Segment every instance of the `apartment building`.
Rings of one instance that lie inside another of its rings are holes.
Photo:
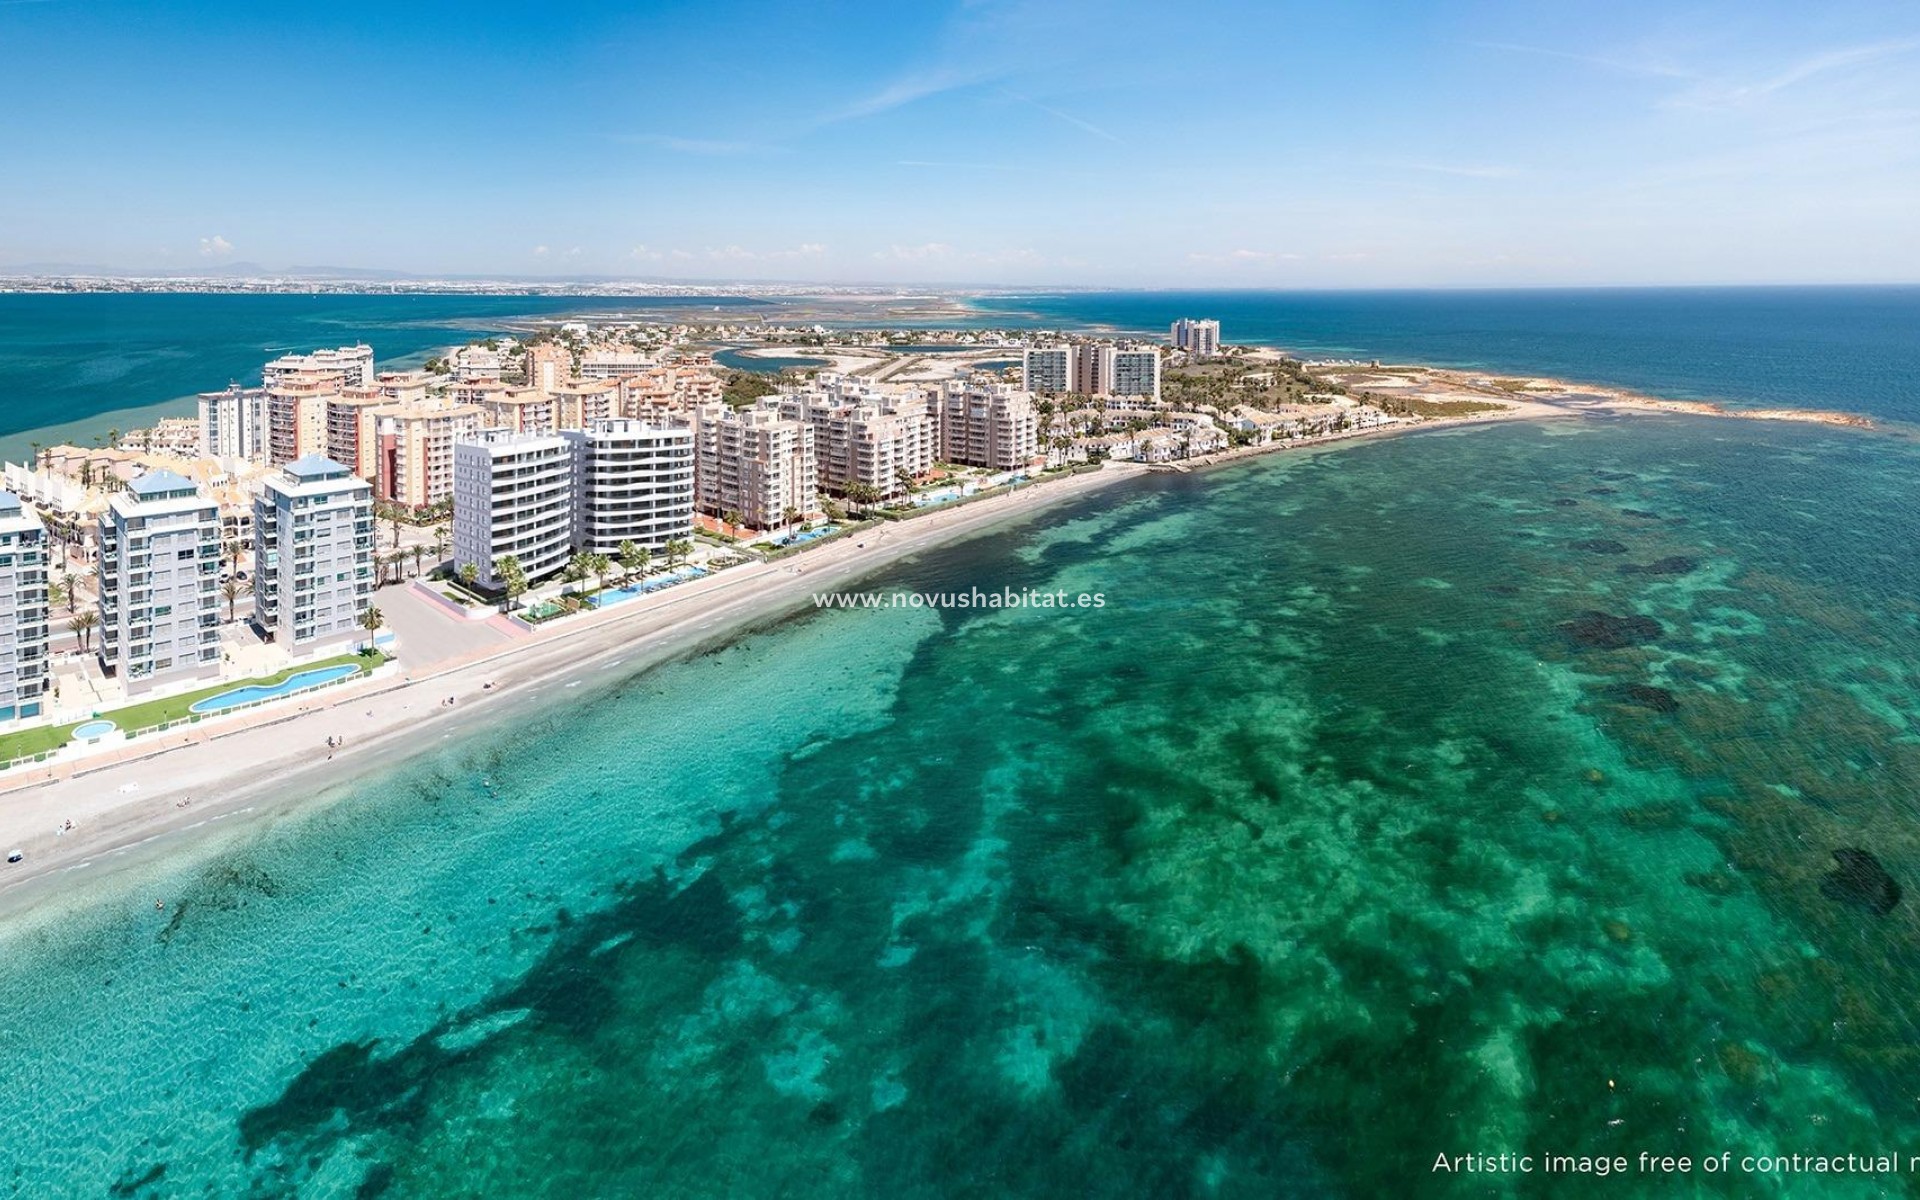
[[[778,400],[778,411],[784,419],[806,421],[814,430],[814,448],[819,486],[841,493],[860,483],[873,488],[883,498],[905,493],[906,481],[924,475],[934,464],[934,423],[922,399],[865,394],[846,381],[828,380],[829,391],[786,394]]]
[[[687,427],[660,427],[633,420],[608,420],[562,434],[575,448],[576,484],[573,549],[614,555],[625,540],[657,552],[663,550],[668,541],[692,536],[695,490],[695,434]]]
[[[369,409],[362,418],[371,428],[358,472],[373,485],[377,498],[418,510],[439,504],[453,495],[454,443],[481,430],[484,421],[479,406],[426,403],[407,403]]]
[[[1039,451],[1038,418],[1030,393],[990,379],[947,380],[929,400],[935,421],[936,457],[939,461],[1005,470],[1027,465]]]
[[[1041,394],[1061,394],[1084,393],[1085,389],[1076,386],[1077,354],[1072,346],[1029,347],[1023,354],[1023,383],[1030,392]]]
[[[327,447],[329,403],[340,396],[340,386],[331,375],[287,375],[266,388],[264,401],[266,464],[279,467],[308,454],[324,453]]]
[[[651,357],[641,352],[630,350],[596,349],[585,352],[581,357],[578,375],[584,380],[612,380],[638,375],[653,368],[655,364]]]
[[[485,426],[518,434],[553,434],[559,430],[557,401],[549,394],[537,388],[523,388],[488,394],[474,402],[481,409]]]
[[[805,420],[784,417],[775,409],[758,408],[736,411],[721,403],[703,405],[694,416],[696,454],[697,508],[713,516],[736,512],[747,527],[765,530],[786,524],[789,510],[807,516],[820,510],[813,426]]]
[[[1190,357],[1201,358],[1217,356],[1220,352],[1220,322],[1216,320],[1199,320],[1184,318],[1172,322],[1171,337],[1174,348],[1186,352]]]
[[[49,688],[48,641],[48,541],[44,526],[12,492],[0,492],[0,722],[37,717],[44,712]]]
[[[326,401],[326,432],[322,456],[364,475],[372,455],[371,435],[366,416],[372,410],[391,405],[392,401],[378,390],[356,390],[329,397]]]
[[[255,556],[253,624],[260,634],[298,655],[349,645],[360,632],[359,617],[373,600],[375,527],[371,486],[338,461],[310,455],[287,465],[279,476],[268,479],[255,504],[253,552]]]
[[[585,430],[597,422],[614,419],[619,415],[619,385],[614,379],[596,381],[582,380],[563,383],[549,390],[553,403],[553,420],[559,430]]]
[[[265,391],[261,388],[243,388],[236,383],[224,391],[199,394],[198,400],[199,453],[207,457],[254,460],[264,457]]]
[[[317,350],[309,354],[289,354],[269,362],[263,368],[263,385],[270,388],[290,377],[305,375],[334,375],[340,387],[365,388],[374,386],[376,381],[373,351],[370,346],[359,344],[350,347]]]
[[[544,391],[551,391],[574,378],[574,364],[572,352],[565,345],[555,342],[544,342],[527,347],[525,357],[528,386]]]
[[[506,356],[502,351],[482,345],[467,345],[454,350],[450,357],[448,365],[454,379],[461,382],[501,379],[506,365]]]
[[[1160,395],[1160,353],[1157,347],[1120,345],[1101,347],[1101,393],[1118,396],[1143,396],[1157,400]]]
[[[572,553],[577,457],[573,441],[554,433],[521,433],[510,429],[483,430],[454,446],[452,541],[455,569],[474,564],[480,584],[493,589],[501,585],[494,564],[505,555],[515,555],[529,581],[560,570]]]
[[[100,519],[99,659],[103,667],[119,677],[130,695],[172,683],[216,675],[220,664],[217,582],[221,553],[220,508],[189,479],[164,469],[133,479],[125,492],[115,492]]]

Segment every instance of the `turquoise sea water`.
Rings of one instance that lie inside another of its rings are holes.
[[[303,811],[72,891],[0,929],[0,1187],[22,1196],[1238,1196],[1815,1194],[1806,1179],[1452,1179],[1430,1173],[1436,1153],[1857,1153],[1914,1146],[1920,859],[1920,574],[1909,491],[1920,454],[1905,438],[1801,426],[1642,418],[1445,431],[1126,484],[889,570],[875,588],[1100,591],[1101,610],[808,612],[715,651],[630,679],[597,669],[535,701],[511,727],[451,742]],[[1908,894],[1884,914],[1874,892],[1829,884],[1834,849],[1869,850]],[[1817,1195],[1900,1194],[1905,1179],[1823,1179]]]

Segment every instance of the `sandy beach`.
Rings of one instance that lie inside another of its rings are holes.
[[[1146,468],[1114,463],[1105,469],[1041,481],[1001,495],[874,528],[783,560],[739,566],[652,597],[545,626],[483,656],[428,664],[402,661],[401,673],[312,694],[299,705],[270,706],[218,726],[142,739],[120,751],[16,772],[0,780],[0,847],[25,853],[23,862],[0,867],[0,911],[17,908],[81,875],[94,877],[178,845],[179,836],[219,822],[263,817],[312,800],[328,789],[490,722],[522,718],[538,693],[556,694],[580,672],[619,667],[632,672],[809,605],[810,594],[841,588],[886,565],[939,545],[987,531],[1053,504],[1141,475]],[[328,738],[345,739],[330,751]]]
[[[314,694],[296,706],[273,706],[177,735],[146,738],[117,751],[0,777],[0,848],[23,850],[24,862],[0,867],[0,910],[18,906],[77,871],[95,875],[167,850],[175,835],[239,816],[273,813],[488,721],[514,719],[546,684],[580,672],[618,666],[633,671],[807,605],[809,594],[839,587],[911,554],[984,531],[1050,504],[1153,470],[1200,469],[1254,456],[1468,425],[1644,412],[1813,422],[1863,428],[1872,423],[1846,413],[1729,409],[1541,379],[1519,393],[1493,394],[1478,377],[1430,368],[1384,368],[1421,371],[1427,380],[1409,390],[1498,400],[1501,408],[1400,422],[1299,441],[1245,447],[1157,467],[1114,462],[1103,470],[1041,481],[1004,495],[882,526],[776,562],[737,567],[650,598],[524,633],[502,649],[435,662],[402,661],[399,673]]]

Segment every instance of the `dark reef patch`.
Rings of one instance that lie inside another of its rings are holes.
[[[1611,539],[1593,538],[1574,541],[1571,548],[1597,554],[1612,555],[1625,554],[1629,548],[1623,543]]]
[[[1691,557],[1675,555],[1665,557],[1646,564],[1624,564],[1617,569],[1623,574],[1672,575],[1691,573],[1699,567],[1699,561]]]
[[[1903,890],[1872,853],[1856,848],[1841,848],[1831,852],[1837,866],[1821,881],[1821,892],[1829,899],[1864,909],[1877,917],[1884,917],[1901,902]]]
[[[1633,683],[1614,685],[1606,689],[1606,695],[1617,703],[1665,714],[1677,712],[1680,703],[1671,691],[1657,686]]]
[[[1557,626],[1563,638],[1577,650],[1614,650],[1649,644],[1659,639],[1665,631],[1658,620],[1642,615],[1618,616],[1595,610],[1590,610]]]

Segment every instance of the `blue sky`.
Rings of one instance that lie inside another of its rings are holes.
[[[1920,281],[1920,9],[1912,4],[1656,3],[1255,4],[959,3],[362,4],[124,4],[75,0],[0,0],[0,262],[187,268],[236,263],[378,267],[416,272],[832,281],[1313,287]]]

